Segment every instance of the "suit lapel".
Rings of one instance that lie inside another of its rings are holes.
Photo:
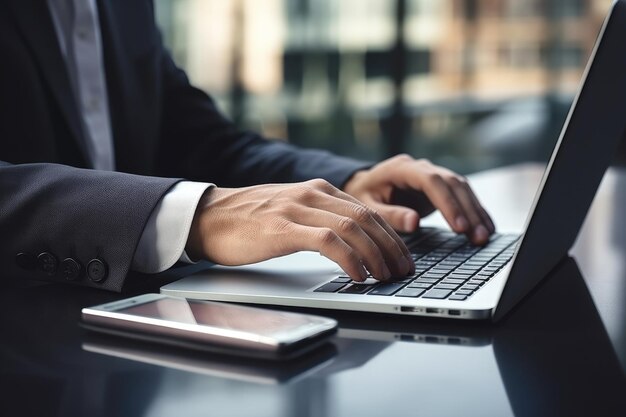
[[[11,1],[17,24],[20,29],[39,65],[41,72],[51,91],[68,125],[74,139],[77,143],[85,160],[89,164],[89,159],[84,138],[77,107],[68,76],[66,67],[60,49],[50,13],[47,6],[47,2],[42,0],[13,0]]]

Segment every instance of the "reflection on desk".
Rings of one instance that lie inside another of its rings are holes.
[[[68,291],[51,285],[31,289],[28,308],[19,320],[2,320],[1,334],[11,335],[11,342],[0,347],[0,383],[4,399],[2,408],[11,415],[142,416],[181,415],[328,416],[380,415],[382,409],[394,415],[475,415],[479,416],[606,415],[625,407],[626,380],[576,263],[569,259],[500,325],[456,323],[337,312],[341,328],[340,336],[334,342],[337,352],[326,352],[305,362],[279,370],[261,363],[218,360],[214,356],[190,355],[172,349],[164,359],[162,347],[129,346],[128,341],[110,337],[93,341],[88,333],[80,331],[72,318],[91,293],[78,289]],[[9,291],[1,294],[5,311],[18,311],[18,298]],[[25,392],[38,401],[23,401]]]

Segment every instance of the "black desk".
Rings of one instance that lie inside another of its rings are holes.
[[[626,172],[611,171],[603,184],[573,253],[577,260],[566,259],[542,285],[504,321],[497,325],[344,313],[322,312],[339,318],[342,327],[334,345],[300,361],[279,366],[193,354],[89,335],[76,326],[82,307],[127,296],[56,285],[25,283],[6,284],[0,293],[0,414],[4,416],[170,416],[380,416],[452,416],[461,415],[492,416],[621,415],[626,409],[626,256]],[[519,166],[476,175],[472,179],[475,189],[492,211],[500,229],[519,227],[541,172],[538,166]]]

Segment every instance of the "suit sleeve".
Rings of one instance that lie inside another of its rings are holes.
[[[266,139],[257,134],[240,130],[220,113],[212,99],[202,91],[190,85],[187,75],[174,64],[168,52],[162,46],[162,82],[163,94],[162,133],[159,165],[166,176],[181,175],[191,180],[214,183],[218,186],[236,187],[268,183],[298,182],[316,178],[323,178],[341,189],[355,171],[366,168],[372,164],[334,155],[327,151],[299,148],[283,142]]]
[[[121,290],[143,229],[154,208],[163,196],[178,180],[81,169],[55,164],[29,164],[13,165],[0,161],[0,266],[4,277],[11,279],[39,279],[47,281],[68,282],[115,291]]]

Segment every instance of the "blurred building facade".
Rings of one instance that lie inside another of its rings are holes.
[[[609,5],[610,0],[156,0],[156,13],[166,42],[178,64],[186,70],[194,84],[210,93],[229,116],[242,126],[264,132],[267,136],[364,158],[377,159],[400,152],[426,157],[464,172],[525,160],[545,159],[558,133]]]

